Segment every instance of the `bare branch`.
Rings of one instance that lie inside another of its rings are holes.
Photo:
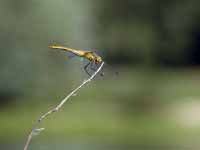
[[[50,110],[46,113],[41,116],[37,121],[36,123],[38,124],[42,122],[40,121],[42,121],[48,116],[53,113],[58,111],[71,96],[75,95],[76,92],[82,87],[86,84],[90,82],[97,74],[102,68],[104,64],[104,62],[102,62],[100,66],[88,79],[83,81],[82,84],[81,84],[65,97],[57,106]],[[43,128],[35,128],[35,126],[29,134],[26,142],[24,148],[24,150],[28,150],[28,148],[30,144],[31,140],[33,136],[38,134],[43,130],[45,129]]]

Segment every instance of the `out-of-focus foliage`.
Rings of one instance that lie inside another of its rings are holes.
[[[192,50],[195,51],[194,44],[195,33],[199,33],[199,22],[198,18],[200,13],[198,7],[199,2],[193,0],[189,1],[173,1],[167,0],[163,1],[153,0],[149,1],[145,0],[139,1],[138,0],[132,1],[114,1],[110,0],[98,1],[70,1],[59,0],[58,2],[50,1],[37,1],[30,0],[28,1],[20,0],[16,2],[12,0],[5,1],[1,0],[1,22],[0,27],[1,33],[0,37],[1,41],[1,68],[1,86],[3,89],[10,88],[14,91],[20,87],[29,88],[32,86],[32,79],[48,78],[48,71],[54,72],[60,72],[66,65],[60,61],[56,54],[47,49],[47,45],[51,43],[61,44],[84,49],[99,49],[103,51],[106,56],[107,61],[115,60],[115,63],[136,64],[140,64],[146,62],[146,64],[185,64],[193,58]],[[49,70],[49,63],[51,67]]]
[[[107,1],[105,0],[100,2],[104,7],[97,7],[98,20],[98,24],[97,29],[101,35],[100,45],[105,45],[106,48],[111,49],[116,49],[116,61],[122,61],[121,57],[117,57],[123,51],[128,59],[124,59],[124,62],[135,62],[135,56],[137,61],[141,62],[154,63],[158,64],[159,63],[167,65],[168,64],[172,65],[179,64],[179,65],[192,62],[188,62],[189,56],[187,55],[191,50],[191,44],[193,44],[194,35],[191,33],[199,32],[199,22],[198,18],[200,17],[199,2],[194,0],[190,1],[166,0],[162,1],[156,0],[150,0],[120,1],[111,0]]]
[[[59,102],[72,89],[87,77],[82,70],[83,63],[76,59],[69,59],[65,53],[48,49],[48,45],[55,44],[81,49],[98,51],[103,57],[107,63],[114,66],[104,70],[110,71],[103,77],[98,77],[69,101],[62,111],[52,116],[43,124],[46,129],[32,146],[36,149],[43,148],[50,149],[67,149],[74,140],[77,146],[71,149],[117,149],[153,147],[176,147],[184,148],[188,146],[194,147],[199,141],[198,132],[200,122],[198,118],[200,109],[199,78],[200,73],[196,65],[200,65],[200,20],[200,2],[196,0],[123,0],[56,0],[0,0],[0,48],[1,52],[0,59],[0,118],[1,122],[0,135],[0,149],[20,149],[22,141],[35,118]],[[111,72],[116,69],[120,73],[115,77]],[[55,140],[55,148],[50,143],[49,138]],[[84,141],[89,141],[93,141],[83,146]],[[42,143],[44,139],[48,140],[47,144]],[[73,141],[66,144],[69,140]]]
[[[52,1],[26,1],[22,0],[18,1],[9,0],[7,1],[2,1],[0,6],[1,8],[1,22],[0,27],[1,33],[0,37],[1,41],[1,63],[0,85],[1,91],[6,93],[9,91],[14,93],[18,92],[23,95],[23,94],[36,92],[38,84],[36,83],[41,83],[40,87],[45,86],[43,88],[52,87],[56,79],[60,78],[60,73],[65,71],[68,72],[66,64],[63,64],[64,59],[60,60],[60,57],[65,57],[46,48],[48,45],[53,43],[58,44],[68,45],[76,47],[88,47],[90,40],[90,38],[86,38],[90,35],[89,29],[90,23],[87,23],[91,15],[87,10],[90,5],[86,0],[83,6],[81,1],[74,2],[72,1],[60,1],[56,2]],[[60,80],[60,82],[63,82],[64,77]]]

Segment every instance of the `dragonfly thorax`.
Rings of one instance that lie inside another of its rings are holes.
[[[96,64],[100,64],[102,62],[102,58],[97,54],[93,52],[88,52],[84,54],[86,55],[82,56],[86,58],[91,61],[92,61]]]

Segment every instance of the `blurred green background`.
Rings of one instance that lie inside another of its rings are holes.
[[[118,77],[112,74],[112,69],[108,68],[104,77],[97,77],[67,102],[61,110],[45,120],[41,126],[47,128],[38,136],[33,138],[30,149],[35,150],[62,150],[66,149],[75,150],[132,150],[155,149],[159,150],[186,149],[194,150],[200,148],[200,94],[199,90],[200,80],[200,17],[199,0],[126,0],[122,1],[118,0],[28,0],[0,0],[0,47],[1,51],[0,60],[0,150],[22,150],[28,133],[39,116],[53,107],[73,89],[88,77],[83,70],[83,63],[77,58],[69,60],[67,54],[49,49],[47,45],[56,44],[81,49],[98,51],[113,68],[119,72]]]

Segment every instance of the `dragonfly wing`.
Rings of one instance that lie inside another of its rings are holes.
[[[97,64],[91,61],[88,67],[87,66],[87,71],[90,71],[92,74],[97,71],[101,64]],[[104,76],[103,67],[101,71],[100,69],[100,75],[103,76]]]
[[[88,71],[88,67],[91,66],[91,62],[88,62],[84,67],[84,71],[90,76],[91,76],[90,72]]]
[[[68,57],[70,58],[74,58],[72,57],[78,56],[74,53],[70,52],[68,52]]]

